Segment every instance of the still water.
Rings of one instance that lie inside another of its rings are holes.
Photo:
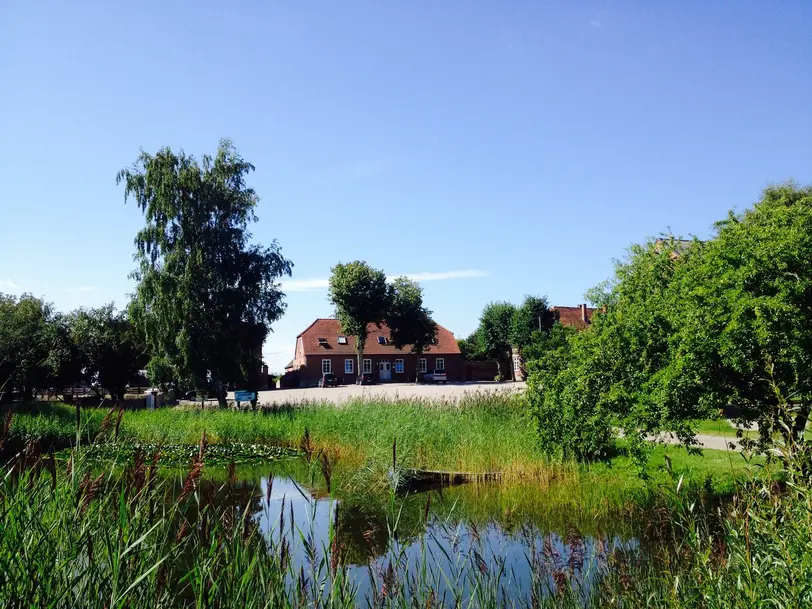
[[[331,560],[339,556],[362,604],[396,589],[415,595],[428,584],[449,603],[455,593],[464,600],[488,587],[491,597],[528,603],[534,594],[551,595],[566,585],[585,599],[603,575],[619,560],[629,561],[639,554],[639,542],[629,530],[618,532],[608,525],[584,532],[559,514],[504,507],[510,490],[499,484],[464,485],[401,496],[378,489],[334,490],[328,495],[323,488],[302,482],[302,476],[278,475],[242,476],[229,500],[248,508],[268,542],[269,551],[279,552],[284,542],[294,574],[302,574],[311,581],[327,581]],[[507,504],[516,507],[517,501],[508,499]],[[291,575],[289,585],[295,585],[295,575]],[[521,493],[534,493],[532,488]]]

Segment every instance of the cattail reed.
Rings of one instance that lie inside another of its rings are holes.
[[[203,471],[203,464],[202,460],[195,460],[186,478],[181,492],[177,500],[177,504],[181,504],[197,487],[197,483]]]
[[[303,453],[307,462],[310,462],[315,449],[310,433],[309,428],[305,427],[304,433],[301,439],[299,446],[300,449]]]
[[[269,508],[270,504],[272,495],[274,477],[272,472],[269,472],[267,479],[266,488],[266,504]]]
[[[328,494],[331,494],[331,484],[333,467],[333,463],[325,451],[321,451],[320,454],[319,465],[324,478]]]
[[[13,419],[13,411],[9,408],[6,412],[4,416],[3,427],[2,434],[0,434],[0,450],[2,450],[6,440],[9,437],[12,425]]]
[[[117,443],[119,437],[119,433],[122,420],[125,410],[123,406],[122,406],[118,408],[118,411],[114,431],[114,439]]]

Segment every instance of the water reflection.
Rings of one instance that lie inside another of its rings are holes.
[[[261,478],[253,489],[253,497],[243,496],[244,505],[250,504],[254,516],[271,547],[278,548],[286,541],[295,572],[314,573],[328,569],[331,555],[338,555],[358,589],[359,599],[372,599],[396,585],[404,591],[420,589],[420,583],[430,582],[439,595],[451,599],[455,593],[468,596],[483,579],[498,587],[494,595],[501,599],[531,598],[533,594],[569,586],[586,598],[617,553],[634,554],[638,548],[637,540],[614,535],[582,536],[574,530],[544,532],[531,519],[511,518],[506,527],[495,518],[481,518],[477,521],[455,515],[454,507],[459,498],[452,493],[433,492],[394,500],[384,494],[360,493],[328,497],[287,477]],[[454,582],[454,590],[450,589],[447,582]]]

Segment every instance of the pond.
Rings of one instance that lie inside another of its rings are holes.
[[[636,525],[627,519],[603,517],[583,508],[582,497],[562,505],[560,488],[544,492],[531,482],[520,484],[480,483],[441,488],[404,495],[395,494],[369,476],[360,481],[348,471],[335,477],[330,494],[311,466],[296,460],[274,465],[271,472],[241,467],[231,484],[223,481],[228,476],[220,469],[209,468],[210,477],[202,480],[199,492],[220,504],[231,503],[239,512],[247,508],[268,542],[269,551],[287,554],[291,567],[287,585],[295,586],[299,578],[312,582],[327,582],[332,562],[341,560],[358,603],[376,605],[379,598],[398,590],[414,597],[431,588],[447,601],[486,594],[502,603],[507,599],[525,606],[536,595],[554,594],[565,586],[586,603],[593,588],[615,564],[636,560],[642,548],[634,532]],[[178,488],[183,478],[178,474]]]

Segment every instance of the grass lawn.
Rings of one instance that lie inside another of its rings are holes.
[[[737,430],[731,424],[727,419],[709,419],[707,420],[701,420],[697,422],[697,432],[701,434],[720,436],[731,439],[735,439]],[[758,438],[758,431],[745,430],[743,435],[748,438]],[[804,436],[808,440],[812,440],[812,430],[808,425]]]

